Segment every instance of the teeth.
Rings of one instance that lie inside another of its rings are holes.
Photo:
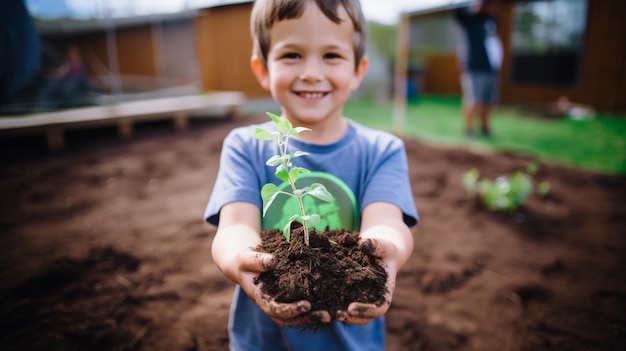
[[[324,93],[319,92],[311,93],[305,92],[301,92],[300,95],[308,99],[318,99],[323,97],[324,95]]]

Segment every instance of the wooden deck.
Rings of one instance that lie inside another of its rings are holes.
[[[64,131],[98,126],[117,125],[120,137],[129,138],[133,133],[133,124],[138,121],[165,119],[172,118],[175,129],[182,130],[187,128],[190,115],[199,115],[200,112],[218,109],[225,110],[227,115],[236,115],[240,113],[240,107],[245,101],[244,93],[232,91],[224,91],[205,94],[172,97],[125,102],[112,105],[87,107],[47,113],[43,113],[26,116],[0,116],[0,137],[12,135],[39,133],[45,134],[48,147],[52,150],[62,149],[64,145]]]

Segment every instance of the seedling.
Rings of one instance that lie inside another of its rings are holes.
[[[266,161],[266,165],[272,167],[276,167],[275,173],[276,177],[290,185],[292,192],[282,191],[279,187],[272,183],[265,184],[261,190],[261,195],[263,202],[263,217],[278,195],[282,194],[297,199],[300,212],[292,215],[289,219],[288,223],[284,226],[282,231],[288,243],[290,241],[291,231],[291,225],[294,221],[298,221],[303,225],[304,239],[306,245],[309,246],[309,225],[313,226],[321,221],[320,215],[313,213],[309,214],[305,213],[303,198],[309,195],[324,201],[329,202],[333,202],[333,197],[323,184],[315,183],[300,189],[296,187],[296,182],[301,175],[310,173],[310,170],[302,167],[297,167],[292,164],[292,159],[308,155],[308,153],[300,151],[288,152],[288,145],[291,137],[297,137],[302,132],[311,130],[304,127],[294,127],[289,120],[281,118],[274,114],[268,112],[267,114],[273,121],[276,127],[276,131],[271,132],[263,128],[256,128],[255,133],[252,137],[259,140],[272,141],[278,146],[279,154],[272,156]]]
[[[489,179],[479,179],[479,171],[475,168],[468,170],[463,176],[463,182],[467,191],[471,194],[477,194],[488,209],[494,211],[504,211],[511,212],[517,209],[524,204],[529,195],[533,193],[534,187],[534,181],[533,176],[536,172],[538,168],[536,163],[532,162],[527,165],[526,172],[517,171],[510,176],[502,176],[498,177],[493,181]],[[542,196],[546,196],[550,188],[548,183],[544,181],[538,185],[537,192]]]

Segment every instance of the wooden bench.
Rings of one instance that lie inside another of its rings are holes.
[[[142,120],[152,120],[172,118],[174,126],[177,130],[183,130],[187,128],[189,119],[192,114],[198,114],[204,111],[219,109],[225,109],[227,115],[239,115],[241,106],[245,101],[245,96],[242,92],[228,91],[211,93],[124,102],[111,105],[86,107],[54,112],[35,114],[27,116],[0,116],[0,137],[4,136],[34,133],[44,133],[48,147],[52,150],[62,149],[64,145],[64,130],[76,129],[110,125],[117,125],[120,137],[129,138],[133,133],[133,123]]]

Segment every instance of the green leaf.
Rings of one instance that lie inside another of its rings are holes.
[[[550,191],[550,183],[547,181],[543,181],[538,185],[537,190],[537,191],[539,195],[544,197],[547,196]]]
[[[272,183],[268,183],[263,186],[261,190],[261,194],[263,201],[267,201],[273,194],[279,192],[279,187]]]
[[[491,180],[487,179],[484,179],[477,182],[477,192],[480,194],[484,194],[491,190],[493,187],[493,183]]]
[[[298,157],[309,155],[309,153],[300,151],[290,152],[289,158],[292,159]]]
[[[297,134],[298,134],[305,131],[311,131],[311,129],[304,127],[296,127],[295,130]]]
[[[292,129],[293,129],[292,125],[290,121],[284,118],[282,118],[272,113],[268,112],[266,114],[272,119],[275,124],[277,129],[280,134],[289,134]]]
[[[310,174],[311,172],[311,171],[305,168],[300,167],[297,167],[293,169],[297,169],[301,172],[299,173],[306,174]]]
[[[275,114],[270,112],[266,112],[266,116],[267,115],[272,119],[275,124],[278,124],[281,119],[280,117]]]
[[[289,174],[283,164],[279,164],[281,165],[278,165],[275,172],[275,176],[281,180],[285,182],[288,182],[289,180]]]
[[[292,126],[289,120],[285,119],[281,119],[279,123],[276,124],[277,128],[277,129],[281,134],[286,135],[290,134],[293,129],[292,130]]]
[[[471,193],[475,193],[478,190],[477,183],[479,175],[479,171],[475,168],[472,168],[463,174],[462,180],[465,187],[467,191]]]
[[[269,184],[265,184],[261,190],[261,195],[263,202],[263,216],[265,216],[266,212],[269,208],[276,197],[280,192],[279,188],[274,184],[272,183],[267,183]]]
[[[321,221],[321,217],[317,214],[312,214],[310,215],[309,215],[302,217],[302,219],[307,221],[307,224],[311,225],[309,226],[314,226],[320,223]]]
[[[328,202],[332,202],[334,198],[333,198],[332,194],[328,191],[324,185],[317,183],[313,183],[309,188],[308,194],[313,196],[321,200]]]
[[[528,174],[533,175],[537,172],[539,167],[537,162],[536,161],[532,161],[527,164],[526,171]]]
[[[255,130],[255,134],[251,137],[260,140],[270,141],[274,139],[273,138],[272,133],[262,128],[256,128]]]
[[[520,172],[516,172],[511,178],[511,191],[512,199],[517,205],[521,205],[525,202],[527,198],[533,191],[533,181],[532,177],[527,174]]]
[[[291,225],[292,221],[290,221],[284,226],[282,231],[285,238],[288,243],[290,242],[291,229]]]
[[[510,179],[506,176],[500,176],[495,179],[494,186],[495,190],[493,191],[496,191],[501,194],[505,194],[510,192],[511,188],[511,183]]]
[[[283,228],[283,234],[287,241],[288,242],[290,242],[291,228],[291,224],[296,220],[301,218],[299,215],[295,214],[296,215],[292,215],[287,223]]]
[[[509,198],[502,193],[498,187],[492,186],[483,194],[484,202],[488,209],[493,211],[496,210],[508,210],[513,209],[514,205]]]
[[[299,167],[293,167],[289,172],[289,176],[293,181],[297,180],[301,173],[302,174],[307,174],[311,172],[307,169]]]
[[[271,157],[266,161],[266,165],[271,166],[277,166],[281,164],[282,164],[282,157],[278,155],[275,155]]]

